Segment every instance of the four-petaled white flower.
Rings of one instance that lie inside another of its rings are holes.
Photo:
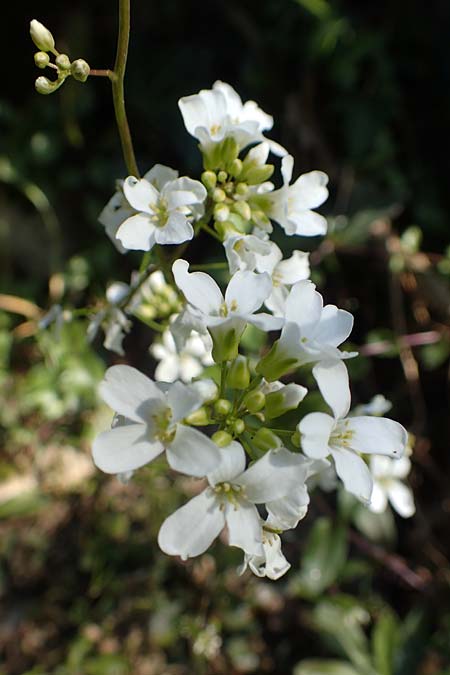
[[[390,419],[367,416],[347,416],[350,406],[350,395],[347,371],[343,363],[323,363],[315,366],[315,375],[324,399],[333,411],[333,416],[320,412],[311,413],[305,416],[298,425],[303,453],[312,458],[323,459],[331,455],[334,461],[336,471],[346,490],[365,502],[369,503],[373,487],[373,480],[368,467],[360,453],[386,455],[393,458],[402,458],[407,442],[407,433],[402,425]]]
[[[124,197],[135,212],[122,223],[115,234],[125,249],[149,251],[154,245],[178,244],[193,238],[194,231],[191,223],[203,215],[206,196],[206,189],[200,182],[186,177],[179,177],[177,172],[161,165],[156,165],[145,177],[139,180],[131,176],[124,181],[123,188]]]
[[[254,101],[248,101],[243,104],[241,98],[230,85],[220,81],[216,81],[211,90],[202,90],[197,94],[181,98],[178,103],[187,131],[200,142],[200,147],[205,150],[229,137],[235,138],[240,150],[250,144],[264,140],[263,131],[272,129],[273,123],[273,118],[261,110]],[[279,155],[285,154],[284,148],[269,140],[272,151]]]
[[[173,469],[199,477],[216,467],[221,458],[216,445],[201,432],[182,423],[183,419],[202,405],[204,401],[201,389],[178,382],[167,385],[163,388],[134,368],[123,365],[117,365],[108,369],[100,386],[100,394],[104,400],[118,415],[113,428],[98,435],[93,444],[93,456],[95,464],[106,473],[121,474],[133,471],[152,461],[165,450],[168,463]]]
[[[172,268],[176,284],[185,296],[192,309],[203,321],[206,327],[213,329],[232,326],[237,333],[241,334],[248,322],[266,331],[275,330],[281,327],[283,320],[265,313],[255,314],[269,295],[272,289],[271,279],[268,274],[256,274],[252,272],[236,272],[232,277],[228,285],[224,297],[216,282],[208,274],[201,272],[189,273],[189,265],[187,261],[180,259],[174,263]]]
[[[105,336],[103,343],[105,348],[120,355],[124,354],[122,343],[125,336],[131,328],[131,322],[127,317],[123,310],[118,306],[131,292],[131,286],[122,282],[115,282],[107,288],[106,296],[109,306],[98,311],[89,323],[87,330],[87,337],[89,341],[93,341],[102,326]]]
[[[283,178],[283,187],[267,195],[271,205],[268,214],[270,218],[278,223],[285,231],[287,235],[315,236],[327,234],[327,222],[324,217],[312,210],[324,203],[328,197],[328,177],[323,171],[314,171],[301,175],[293,184],[289,186],[293,170],[293,157],[289,155],[283,158],[281,171]]]
[[[246,554],[260,556],[264,555],[262,530],[260,516],[255,505],[280,499],[305,479],[305,466],[298,462],[298,456],[284,449],[270,451],[245,470],[246,456],[241,445],[234,440],[230,445],[219,450],[221,457],[221,462],[217,468],[207,474],[208,487],[167,518],[162,525],[158,537],[158,542],[162,550],[170,555],[178,555],[183,559],[197,556],[205,552],[222,530],[227,526],[229,544],[241,548]]]
[[[385,511],[389,501],[395,511],[404,518],[408,518],[415,514],[415,507],[413,494],[411,488],[402,481],[409,475],[411,464],[409,457],[405,456],[397,460],[384,456],[371,456],[369,466],[373,480],[373,490],[369,507],[372,512],[381,513]]]
[[[238,574],[242,575],[246,571],[247,567],[258,577],[265,577],[272,580],[278,580],[290,569],[291,565],[286,559],[281,549],[281,540],[278,534],[270,530],[265,528],[263,522],[262,527],[262,541],[263,549],[262,553],[258,555],[245,553],[243,563],[238,569]]]
[[[155,379],[167,382],[173,382],[178,379],[188,382],[201,374],[205,366],[209,366],[214,364],[211,354],[212,342],[208,333],[203,334],[193,331],[186,337],[181,348],[177,349],[176,343],[170,329],[165,329],[160,342],[155,342],[150,349],[151,354],[159,361],[155,371]]]

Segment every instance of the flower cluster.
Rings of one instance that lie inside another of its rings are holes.
[[[405,476],[407,433],[400,424],[367,410],[350,412],[351,398],[346,360],[357,355],[340,348],[352,332],[353,318],[349,312],[325,303],[311,279],[308,253],[294,249],[286,259],[271,235],[275,223],[290,237],[325,235],[326,219],[315,211],[327,198],[327,175],[315,170],[292,181],[293,159],[283,147],[264,136],[274,121],[252,101],[244,103],[230,85],[217,81],[211,89],[180,99],[179,106],[187,130],[198,142],[204,169],[198,181],[158,164],[141,178],[130,176],[117,183],[117,190],[99,218],[119,251],[144,250],[143,266],[129,285],[112,286],[108,304],[91,320],[91,334],[102,326],[106,334],[105,346],[120,352],[131,314],[138,317],[160,334],[149,350],[158,363],[154,380],[125,364],[109,367],[99,393],[115,413],[112,428],[98,435],[93,444],[94,463],[105,472],[128,476],[164,453],[170,469],[199,480],[196,496],[164,520],[157,538],[162,551],[185,559],[202,554],[222,532],[224,540],[243,551],[242,571],[248,568],[255,574],[277,580],[290,566],[281,550],[281,533],[294,528],[307,515],[310,489],[331,475],[366,505],[381,511],[389,498],[403,516],[413,514],[400,493],[407,489],[398,479]],[[208,273],[191,267],[182,255],[187,242],[200,235],[220,241],[230,279],[224,291]],[[304,385],[279,380],[289,374],[301,375],[302,369],[313,374],[323,401],[318,410]],[[256,349],[245,352],[243,338],[249,329],[275,334],[270,347],[261,353]],[[281,186],[270,182],[276,167],[268,161],[270,153],[280,158]],[[173,257],[159,247],[177,244]]]

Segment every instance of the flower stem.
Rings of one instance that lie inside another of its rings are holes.
[[[124,80],[128,51],[130,28],[130,0],[119,0],[119,24],[116,55],[114,69],[110,76],[115,114],[124,158],[128,173],[139,178],[140,176],[136,161],[129,127],[125,108],[124,89]]]

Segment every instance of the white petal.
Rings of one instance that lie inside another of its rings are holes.
[[[292,177],[294,163],[294,159],[291,155],[287,155],[283,157],[281,164],[281,172],[283,180],[283,184],[287,186],[290,182]]]
[[[314,284],[308,280],[297,282],[293,285],[286,301],[285,310],[285,317],[287,322],[291,322],[296,324],[301,328],[302,336],[309,337],[319,321],[321,316],[323,304],[322,296],[317,292]]]
[[[262,540],[262,530],[260,518],[256,507],[252,504],[242,500],[236,504],[226,503],[225,508],[225,517],[228,528],[229,536],[229,544],[240,548],[249,554],[260,555],[263,553]]]
[[[163,188],[165,184],[178,178],[178,171],[164,165],[156,164],[153,168],[146,173],[143,177],[146,181],[150,183],[160,192]]]
[[[196,477],[203,477],[216,468],[220,462],[221,456],[215,443],[202,433],[194,428],[178,424],[174,440],[166,448],[166,454],[168,462],[172,469],[179,471],[182,473]]]
[[[320,459],[327,457],[330,453],[329,442],[331,433],[335,425],[335,421],[331,416],[324,413],[316,412],[318,413],[311,413],[305,416],[298,425],[298,429],[301,435],[301,446],[304,453],[310,457]]]
[[[147,426],[143,424],[126,424],[101,433],[94,439],[92,451],[94,462],[103,472],[114,474],[131,471],[143,466],[162,453],[163,447],[160,442],[149,442]]]
[[[159,198],[159,194],[155,187],[145,179],[138,180],[131,176],[124,180],[123,190],[125,197],[131,206],[138,211],[146,213],[153,212],[153,207],[156,206]]]
[[[398,478],[403,479],[407,477],[410,472],[411,468],[411,462],[409,458],[405,455],[398,459],[390,459],[390,475],[394,478]]]
[[[337,449],[332,449],[332,455],[335,462],[336,471],[339,477],[342,481],[346,490],[354,495],[363,502],[369,503],[372,492],[373,484],[372,478],[369,469],[363,459],[353,451],[342,448]]]
[[[309,253],[295,250],[290,258],[280,261],[276,268],[275,273],[276,279],[281,283],[291,285],[300,281],[308,279],[310,274],[309,257]]]
[[[125,249],[130,250],[138,250],[149,251],[155,245],[155,227],[146,214],[139,213],[130,217],[122,223],[116,234],[116,238],[121,242]]]
[[[319,342],[329,345],[337,347],[348,338],[352,330],[354,319],[351,313],[340,309],[333,305],[326,305],[323,309],[321,317],[314,334],[314,338]]]
[[[244,471],[246,463],[246,455],[241,445],[237,441],[232,441],[229,445],[224,448],[217,448],[220,456],[220,463],[213,471],[209,472],[207,477],[210,484],[213,486],[219,483],[232,481]]]
[[[302,175],[297,179],[291,187],[290,194],[294,198],[299,209],[314,209],[324,203],[328,197],[328,191],[327,187],[328,181],[328,176],[323,172],[315,170]]]
[[[393,420],[386,418],[379,418],[368,416],[348,418],[348,427],[352,432],[352,437],[350,440],[351,447],[359,452],[366,453],[383,454],[392,457],[401,457],[404,453],[407,442],[407,433],[403,426]]]
[[[172,269],[176,284],[184,294],[188,302],[205,314],[210,315],[218,314],[221,306],[224,300],[221,292],[215,281],[208,275],[202,272],[188,273],[189,265],[184,259],[179,259],[174,262]]]
[[[225,525],[224,513],[220,509],[215,497],[209,489],[207,489],[192,499],[166,519],[159,530],[158,543],[162,551],[170,555],[178,555],[185,559],[199,555],[208,549]]]
[[[283,448],[279,450],[271,450],[253,464],[235,481],[244,488],[246,498],[255,503],[269,502],[283,497],[306,479],[306,471],[304,458]]]
[[[188,415],[196,410],[202,405],[203,401],[198,392],[193,388],[179,381],[171,384],[168,390],[167,397],[168,404],[172,411],[172,418],[171,422],[175,424],[182,420]]]
[[[281,499],[266,503],[266,507],[268,514],[267,524],[274,529],[285,530],[295,528],[300,520],[305,517],[310,499],[305,485],[299,485],[288,494]]]
[[[289,211],[287,222],[284,226],[286,233],[291,236],[293,235],[304,236],[318,236],[325,235],[327,231],[327,220],[321,215],[313,211],[306,210],[302,211]]]
[[[408,518],[415,514],[415,507],[413,494],[410,488],[399,480],[392,480],[389,484],[387,494],[392,506],[398,514],[404,518]]]
[[[194,234],[192,226],[188,221],[185,215],[176,211],[172,211],[169,215],[167,222],[163,227],[155,228],[154,236],[156,243],[163,245],[170,245],[182,243],[193,238]]]
[[[382,513],[386,510],[387,504],[387,496],[385,491],[382,485],[375,480],[373,486],[369,507],[372,512],[377,513]]]
[[[272,282],[269,275],[265,273],[261,274],[256,274],[252,272],[243,272],[239,271],[234,274],[229,283],[225,295],[225,301],[229,309],[236,305],[237,309],[233,311],[242,315],[249,315],[259,309],[272,290]]]
[[[147,421],[150,415],[155,408],[159,410],[165,403],[165,399],[155,383],[135,368],[124,365],[111,366],[106,372],[105,376],[99,387],[101,397],[113,410],[135,421]]]
[[[179,358],[175,355],[164,355],[155,370],[155,379],[166,382],[173,382],[180,376],[180,363]],[[155,358],[159,358],[157,348],[161,347],[161,345],[152,345],[151,353]]]
[[[260,313],[246,316],[247,321],[261,330],[266,331],[264,332],[275,331],[281,329],[284,323],[284,319],[282,317],[274,316],[264,312]]]
[[[321,361],[314,366],[313,373],[323,397],[326,402],[331,408],[336,419],[341,418],[346,416],[349,410],[351,401],[348,373],[346,366],[342,361]]]

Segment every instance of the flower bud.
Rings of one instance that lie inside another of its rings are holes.
[[[247,360],[244,356],[238,355],[231,365],[228,374],[227,383],[231,388],[243,390],[249,386],[250,378],[250,372]]]
[[[239,435],[243,433],[245,429],[245,424],[243,420],[242,419],[238,419],[233,422],[232,428],[235,435]]]
[[[225,201],[226,197],[226,195],[225,191],[221,188],[216,187],[213,191],[212,196],[213,201],[217,202],[221,202]]]
[[[186,417],[186,421],[189,425],[196,426],[205,426],[211,423],[210,421],[208,413],[205,407],[201,407]]]
[[[212,435],[211,439],[218,447],[223,448],[229,445],[232,440],[232,435],[227,432],[222,430],[216,432]]]
[[[236,186],[235,190],[237,194],[241,196],[245,196],[248,192],[248,187],[247,183],[243,182],[239,182]]]
[[[235,178],[237,178],[241,172],[243,167],[242,159],[236,158],[231,163],[229,167],[229,171],[231,175]]]
[[[266,395],[266,400],[265,415],[266,419],[272,419],[280,416],[291,410],[296,409],[307,393],[307,389],[295,383],[291,383],[282,387],[278,390],[270,393]]]
[[[256,209],[258,210],[252,210],[252,219],[257,226],[261,229],[271,231],[271,225],[270,220],[262,210]]]
[[[90,67],[86,61],[82,59],[76,59],[71,65],[71,74],[77,81],[84,82],[86,81],[90,73]]]
[[[41,51],[34,53],[34,60],[35,64],[38,68],[43,69],[49,65],[50,59],[47,53],[42,51]]]
[[[216,220],[214,225],[215,229],[221,238],[223,241],[228,237],[237,233],[235,226],[229,220],[222,222]]]
[[[229,324],[225,323],[225,324],[208,328],[213,341],[213,346],[212,355],[215,362],[218,363],[235,359],[238,353],[239,342],[246,324],[237,323],[235,324],[230,322]]]
[[[224,222],[229,218],[230,212],[229,208],[226,204],[220,203],[215,205],[214,212],[214,219],[219,222]]]
[[[266,398],[263,392],[259,390],[255,390],[248,393],[243,400],[243,404],[247,410],[251,413],[255,413],[260,411],[264,407]]]
[[[41,94],[46,95],[53,93],[60,86],[62,82],[57,80],[58,81],[50,81],[47,77],[41,76],[36,79],[35,84],[35,88],[37,92]]]
[[[58,54],[58,55],[55,60],[55,62],[58,68],[62,70],[66,70],[66,71],[71,69],[71,63],[69,57],[65,54]]]
[[[36,20],[32,20],[30,23],[30,34],[31,38],[38,49],[44,52],[54,51],[55,45],[54,39],[52,34],[43,24]]]
[[[219,182],[224,183],[227,179],[228,176],[226,172],[222,170],[217,174],[217,178]]]
[[[267,428],[261,427],[255,434],[252,440],[254,445],[260,450],[266,452],[272,449],[280,447],[281,443],[280,438]]]
[[[268,180],[272,176],[274,169],[274,165],[265,165],[251,168],[245,172],[245,178],[247,182],[251,185],[255,185],[260,184]]]
[[[208,170],[209,171],[204,171],[201,176],[201,178],[202,182],[207,189],[208,190],[212,190],[216,187],[217,179],[216,173]]]
[[[226,399],[221,398],[216,401],[214,405],[214,409],[217,415],[221,417],[225,417],[230,414],[232,409],[232,405],[230,401]]]
[[[233,205],[233,211],[234,211],[243,218],[244,221],[250,221],[252,214],[251,209],[248,203],[244,201],[236,201]]]
[[[221,152],[221,156],[225,164],[229,166],[238,156],[239,152],[239,146],[235,138],[228,136],[222,143]]]

